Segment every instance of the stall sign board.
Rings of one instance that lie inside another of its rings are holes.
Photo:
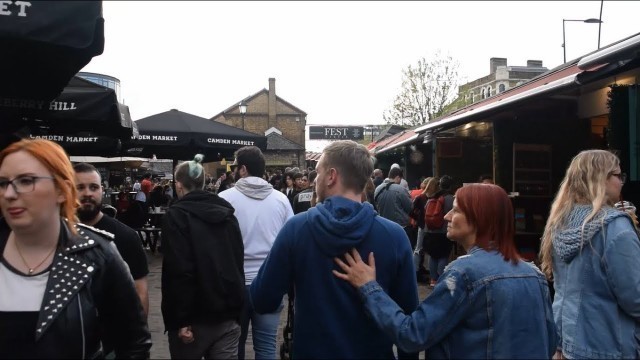
[[[364,132],[364,127],[354,126],[309,126],[309,139],[314,140],[362,140]]]

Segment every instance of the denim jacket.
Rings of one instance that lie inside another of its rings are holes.
[[[404,351],[413,352],[426,349],[428,359],[451,358],[550,358],[556,349],[557,335],[552,313],[548,284],[544,276],[534,265],[521,261],[515,264],[505,261],[500,253],[475,247],[466,255],[461,257],[449,265],[432,292],[413,313],[407,315],[386,295],[375,281],[369,282],[359,289],[367,312],[381,329]]]
[[[562,351],[566,358],[589,358],[606,359],[639,357],[638,348],[637,325],[640,321],[640,242],[630,219],[625,213],[609,207],[602,209],[595,219],[582,226],[585,218],[593,209],[588,205],[576,205],[569,216],[566,228],[558,232],[553,239],[553,261],[554,283],[556,292],[553,305],[554,315],[559,332]]]

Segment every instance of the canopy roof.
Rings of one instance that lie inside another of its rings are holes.
[[[72,134],[81,131],[91,131],[94,135],[125,139],[130,138],[135,132],[128,107],[118,102],[117,96],[114,90],[74,76],[69,82],[60,95],[52,101],[39,100],[34,98],[27,98],[21,99],[0,97],[0,113],[6,126],[12,130],[18,129],[26,126],[33,129],[40,128],[39,135],[44,130],[54,133]]]
[[[125,154],[133,156],[151,156],[155,155],[159,158],[182,159],[190,159],[197,153],[204,153],[212,161],[228,156],[241,147],[253,145],[265,150],[266,146],[266,137],[181,111],[173,109],[168,111],[154,115],[135,121],[139,134],[125,144],[126,149]]]
[[[0,97],[16,99],[29,99],[50,100],[56,97],[68,83],[71,77],[84,67],[93,57],[102,53],[104,48],[104,20],[102,16],[102,1],[33,1],[27,2],[11,1],[4,5],[4,12],[0,26],[0,68],[5,69],[0,84]]]

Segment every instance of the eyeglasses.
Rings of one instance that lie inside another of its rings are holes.
[[[626,173],[611,173],[610,176],[614,176],[618,177],[621,182],[622,183],[624,184],[626,180]]]
[[[19,194],[26,193],[34,191],[36,181],[40,179],[47,179],[54,180],[54,178],[49,176],[18,176],[12,180],[4,179],[0,179],[0,194],[4,194],[8,188],[9,185],[11,185],[14,191]]]

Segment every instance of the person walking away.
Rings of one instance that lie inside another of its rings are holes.
[[[134,230],[116,219],[106,216],[101,212],[102,198],[101,175],[93,165],[86,163],[78,163],[73,166],[75,174],[75,184],[77,191],[77,197],[80,204],[76,212],[80,221],[101,231],[105,238],[113,242],[125,262],[134,281],[135,288],[144,310],[145,319],[148,315],[149,304],[148,285],[147,277],[149,273],[147,258],[138,235]]]
[[[515,359],[519,358],[550,359],[558,343],[558,333],[553,320],[549,290],[546,278],[534,264],[523,261],[519,256],[514,241],[514,215],[511,201],[503,189],[494,185],[472,184],[457,190],[453,208],[444,216],[448,222],[447,236],[464,247],[468,254],[455,260],[447,268],[431,294],[412,312],[407,312],[392,299],[377,280],[385,271],[376,271],[383,252],[364,252],[368,257],[368,264],[363,261],[359,251],[354,250],[335,260],[341,271],[333,270],[334,276],[347,281],[357,289],[369,320],[374,322],[400,349],[411,352],[426,349],[426,359]]]
[[[415,248],[415,244],[417,235],[411,226],[409,220],[409,213],[411,210],[411,201],[408,193],[403,187],[399,185],[403,176],[402,168],[396,167],[389,172],[389,176],[381,185],[377,187],[374,193],[374,201],[379,214],[383,217],[396,223],[404,229],[410,242],[412,249]]]
[[[412,208],[410,215],[418,229],[416,245],[414,249],[414,261],[416,276],[419,282],[428,282],[428,272],[424,265],[424,261],[425,259],[423,246],[425,234],[425,209],[428,198],[434,195],[438,187],[439,178],[435,177],[428,177],[423,182],[424,186],[421,193],[413,199]],[[427,258],[427,267],[429,263]]]
[[[367,182],[363,193],[362,202],[366,201],[370,203],[373,207],[376,212],[377,212],[377,208],[375,204],[374,197],[376,187],[372,179],[370,177]]]
[[[585,150],[576,155],[571,162],[553,202],[542,240],[540,253],[542,269],[555,286],[553,311],[560,338],[556,358],[599,358],[637,358],[640,353],[638,326],[640,318],[640,241],[629,214],[612,206],[618,200],[627,175],[621,172],[619,158],[611,152],[603,150]]]
[[[237,181],[235,187],[220,193],[220,197],[226,200],[233,206],[241,230],[244,248],[245,294],[247,300],[241,314],[241,333],[238,352],[238,359],[245,359],[245,344],[248,334],[248,328],[251,323],[254,352],[257,359],[276,359],[276,339],[282,306],[274,308],[271,312],[260,314],[256,312],[253,303],[260,300],[249,296],[249,287],[256,276],[260,267],[267,257],[272,247],[276,237],[284,225],[293,215],[291,205],[285,194],[276,190],[267,182],[260,177],[265,172],[265,162],[264,155],[258,147],[252,146],[247,146],[237,150],[233,166]]]
[[[151,173],[145,173],[142,180],[140,188],[141,191],[144,192],[146,199],[149,199],[150,195],[151,192],[153,188],[153,184],[151,181]]]
[[[452,208],[454,199],[451,190],[453,186],[453,179],[449,176],[444,174],[438,183],[439,190],[428,200],[425,210],[425,227],[426,229],[423,248],[430,257],[429,261],[430,287],[433,287],[443,273],[445,267],[448,263],[453,244],[446,236],[448,223],[444,217]]]
[[[409,193],[410,191],[410,187],[409,189],[408,182],[402,177],[399,184]],[[397,163],[393,163],[390,169],[390,170],[396,168],[403,169]]]
[[[201,164],[203,156],[199,154],[191,161],[182,163],[176,167],[174,176],[178,200],[170,206],[164,218],[162,227],[164,256],[162,270],[162,312],[165,328],[168,333],[169,349],[173,359],[237,359],[238,344],[240,333],[239,318],[245,299],[244,292],[243,247],[240,229],[232,207],[225,199],[204,190],[204,170]]]
[[[420,184],[419,188],[411,190],[410,193],[410,198],[413,202],[414,201],[416,197],[417,197],[423,193],[426,186],[430,177],[428,177],[421,181]]]
[[[0,310],[0,359],[54,358],[98,359],[104,357],[104,344],[108,343],[113,348],[116,358],[135,359],[148,359],[151,337],[133,281],[125,263],[116,249],[101,233],[75,221],[77,199],[73,169],[67,154],[58,143],[42,139],[24,139],[11,144],[0,152]]]
[[[392,340],[377,327],[373,325],[362,310],[360,297],[345,283],[337,281],[330,272],[336,267],[331,259],[354,247],[364,254],[374,250],[379,255],[380,284],[400,305],[404,311],[411,312],[416,308],[418,300],[416,281],[411,260],[412,252],[405,234],[400,226],[377,215],[369,203],[362,203],[361,199],[365,184],[370,178],[373,167],[369,152],[364,146],[352,141],[336,141],[325,148],[317,166],[316,184],[319,203],[305,213],[294,216],[279,233],[271,250],[251,286],[251,296],[255,310],[260,313],[268,313],[278,308],[285,293],[293,286],[295,294],[292,358],[345,359],[394,359]],[[400,358],[411,356],[417,358],[417,354],[408,355],[399,350]]]

